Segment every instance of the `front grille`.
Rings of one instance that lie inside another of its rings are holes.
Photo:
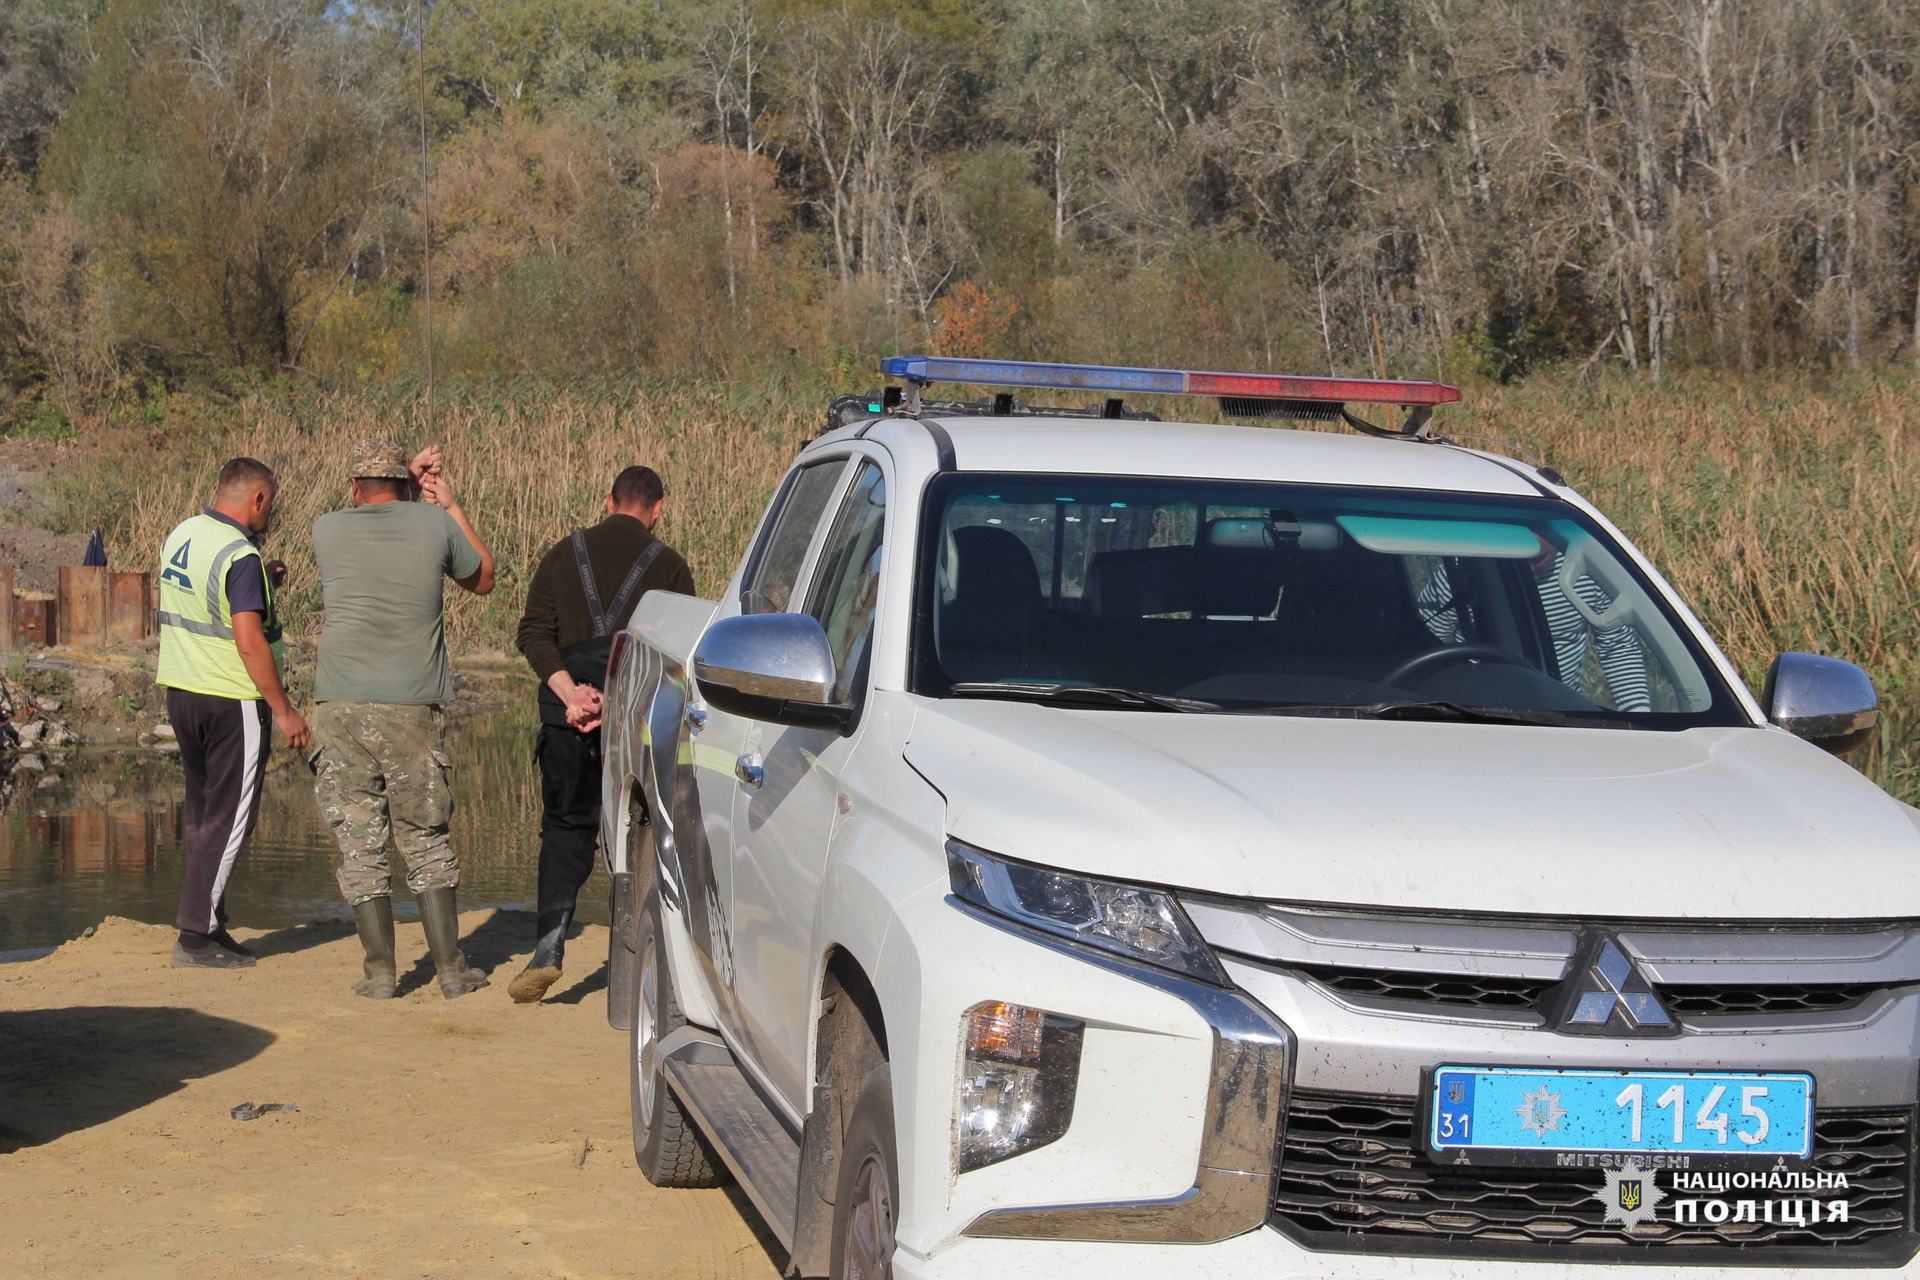
[[[1753,1014],[1783,1014],[1830,1011],[1851,1008],[1882,988],[1876,983],[1808,985],[1803,984],[1667,986],[1657,988],[1667,1008],[1676,1015]]]
[[[1678,1224],[1663,1216],[1630,1232],[1604,1220],[1599,1171],[1441,1166],[1431,1163],[1416,1143],[1416,1103],[1411,1099],[1296,1092],[1289,1105],[1271,1217],[1271,1224],[1308,1248],[1350,1252],[1415,1252],[1457,1257],[1540,1256],[1545,1245],[1561,1260],[1587,1252],[1595,1262],[1815,1262],[1896,1265],[1912,1255],[1916,1242],[1911,1227],[1911,1113],[1904,1111],[1828,1111],[1816,1116],[1812,1168],[1847,1175],[1845,1198],[1850,1206],[1847,1222]]]
[[[1552,988],[1555,982],[1517,978],[1321,966],[1301,968],[1302,972],[1320,984],[1346,994],[1383,999],[1424,1002],[1476,1008],[1533,1009]]]
[[[1558,981],[1505,977],[1334,966],[1300,966],[1297,971],[1317,984],[1346,995],[1460,1008],[1547,1011]],[[1852,984],[1664,985],[1655,988],[1668,1011],[1679,1017],[1727,1015],[1786,1015],[1835,1011],[1853,1007],[1885,987],[1875,983]]]

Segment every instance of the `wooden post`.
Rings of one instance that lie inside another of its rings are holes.
[[[10,654],[20,647],[19,643],[14,594],[14,568],[10,566],[0,566],[0,654]]]
[[[106,644],[109,640],[111,611],[110,604],[110,577],[107,568],[92,566],[61,566],[58,571],[58,601],[62,643],[77,647]]]
[[[151,602],[151,575],[143,572],[114,572],[109,575],[109,639],[116,643],[137,642],[153,634],[154,620]]]

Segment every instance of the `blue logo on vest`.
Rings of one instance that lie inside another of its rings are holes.
[[[182,543],[176,554],[168,560],[169,567],[162,573],[162,582],[174,582],[184,590],[193,591],[193,584],[185,571],[188,564],[191,542],[189,540]]]

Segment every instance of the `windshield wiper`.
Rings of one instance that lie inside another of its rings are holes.
[[[1545,709],[1470,706],[1442,700],[1405,700],[1362,704],[1274,704],[1251,708],[1230,708],[1230,714],[1281,714],[1335,718],[1394,720],[1426,720],[1447,722],[1567,727],[1620,728],[1630,727],[1621,722]]]
[[[984,681],[955,682],[949,691],[955,697],[1007,698],[1063,704],[1083,703],[1091,705],[1149,708],[1185,713],[1209,713],[1222,711],[1220,704],[1208,701],[1154,693],[1116,686]]]
[[[1372,705],[1369,709],[1379,719],[1426,720],[1456,720],[1461,722],[1561,726],[1620,727],[1619,723],[1591,717],[1580,717],[1556,710],[1523,708],[1470,706],[1443,700],[1385,702]]]

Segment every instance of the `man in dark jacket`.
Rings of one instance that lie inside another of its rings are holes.
[[[695,595],[694,580],[683,558],[652,534],[664,506],[664,486],[653,469],[634,465],[616,476],[606,501],[607,519],[562,539],[544,556],[531,581],[516,643],[540,680],[541,727],[537,755],[542,777],[543,809],[535,951],[528,965],[508,986],[514,1002],[537,1003],[562,974],[564,943],[580,889],[591,873],[599,835],[602,761],[600,737],[601,692],[613,635],[624,626],[635,604],[651,589]]]

